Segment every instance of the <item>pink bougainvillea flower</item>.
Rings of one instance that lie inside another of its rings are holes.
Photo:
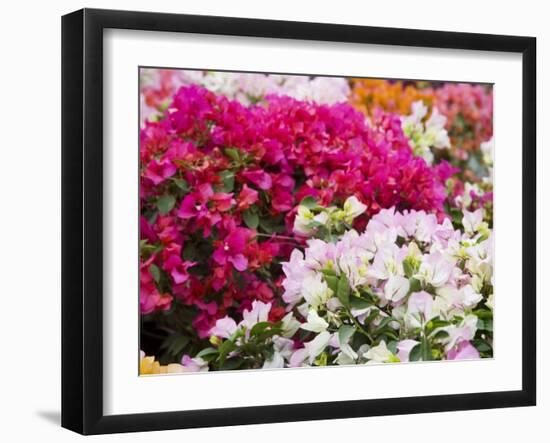
[[[177,213],[178,217],[185,219],[209,217],[208,216],[210,212],[207,204],[214,193],[210,185],[206,184],[197,191],[189,194],[183,199]]]
[[[187,269],[195,265],[196,263],[188,261],[184,261],[177,255],[172,255],[164,262],[163,269],[169,272],[175,284],[181,284],[187,281],[190,275],[187,273]]]
[[[161,294],[154,283],[153,277],[149,270],[151,265],[156,257],[154,254],[146,261],[140,263],[140,310],[142,314],[148,314],[157,311],[170,309],[173,297],[169,294]]]
[[[212,227],[221,221],[221,215],[215,209],[219,207],[214,203],[214,211],[209,208],[208,204],[214,197],[214,193],[210,184],[207,183],[200,186],[197,192],[194,192],[185,196],[180,205],[177,212],[178,217],[185,219],[195,219],[196,224],[192,225],[192,231],[202,228],[204,237],[210,236]],[[231,206],[235,202],[230,195],[228,199],[226,194],[221,193],[217,194],[219,198],[218,202],[224,211],[227,205]]]
[[[213,254],[213,258],[219,265],[224,265],[228,262],[232,263],[236,270],[243,271],[247,268],[248,261],[244,254],[246,244],[250,237],[252,232],[248,229],[244,228],[237,228],[232,231],[220,242],[218,247]]]
[[[145,239],[152,243],[154,243],[158,239],[157,235],[151,225],[148,221],[144,216],[140,216],[140,237],[141,239]]]
[[[269,190],[272,186],[272,179],[270,175],[266,172],[260,169],[252,170],[242,172],[243,177],[263,190]]]
[[[229,317],[225,317],[220,319],[216,321],[216,325],[209,331],[210,335],[225,338],[230,338],[232,334],[236,332],[237,328],[237,324],[236,324],[235,320]]]
[[[448,360],[473,359],[477,359],[481,357],[477,349],[472,345],[470,341],[466,340],[461,340],[455,347],[448,351],[447,356]]]
[[[181,235],[176,224],[176,220],[175,217],[169,216],[162,216],[158,215],[154,227],[159,239],[163,242],[162,243],[167,245],[181,240]]]
[[[157,311],[167,310],[170,308],[173,299],[171,295],[167,294],[161,294],[157,289],[153,283],[140,285],[140,309],[142,314],[148,314]]]
[[[239,195],[238,200],[238,210],[245,210],[247,209],[258,201],[258,192],[255,190],[248,187],[247,184],[244,184]]]
[[[233,193],[227,193],[219,192],[212,195],[211,200],[213,203],[216,210],[220,212],[225,212],[231,209],[231,207],[237,202],[233,197]]]
[[[158,185],[168,178],[172,176],[176,173],[177,169],[175,165],[169,160],[161,160],[160,162],[154,159],[148,164],[146,171],[143,176],[150,179],[155,185]]]
[[[294,201],[292,193],[288,191],[281,189],[277,189],[273,192],[272,201],[272,206],[275,210],[279,212],[283,212],[290,211],[294,206]]]

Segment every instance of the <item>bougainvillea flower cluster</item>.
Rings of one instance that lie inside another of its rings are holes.
[[[416,95],[413,85],[394,83],[391,109],[358,110],[356,94],[361,81],[339,78],[146,69],[141,73],[140,198],[140,248],[141,374],[214,370],[484,357],[492,354],[492,330],[478,322],[492,322],[492,161],[493,139],[489,136],[477,149],[483,170],[471,181],[465,180],[461,161],[452,157],[455,145],[448,124],[460,114],[450,108],[435,108],[432,103],[447,85],[428,84]],[[457,97],[461,92],[447,91],[445,97]]]

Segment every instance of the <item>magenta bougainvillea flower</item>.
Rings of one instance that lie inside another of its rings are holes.
[[[249,238],[253,235],[250,230],[243,228],[236,228],[228,233],[223,240],[218,241],[218,246],[213,254],[213,259],[220,265],[226,265],[228,262],[232,264],[236,270],[241,271],[247,270],[248,261],[244,254],[245,248]]]

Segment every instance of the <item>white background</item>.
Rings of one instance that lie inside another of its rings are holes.
[[[104,413],[114,414],[314,402],[514,390],[521,389],[521,337],[517,314],[521,309],[521,278],[509,278],[521,265],[521,212],[508,202],[521,200],[521,176],[518,172],[521,156],[521,129],[517,122],[521,120],[521,56],[509,54],[448,50],[305,42],[118,30],[110,30],[104,33],[104,242],[104,379],[107,385],[104,391]],[[494,82],[495,151],[495,255],[506,259],[497,259],[495,270],[496,314],[495,359],[448,363],[335,367],[309,370],[237,371],[213,374],[197,374],[169,377],[136,377],[137,330],[134,326],[139,323],[137,306],[138,282],[138,209],[137,103],[136,96],[138,89],[136,70],[137,65],[201,67],[211,66],[217,69],[243,69],[253,71],[305,72],[354,76],[430,78],[450,80]],[[338,388],[327,390],[318,387],[328,385]],[[372,382],[385,379],[393,381],[387,383]]]
[[[3,7],[2,46],[0,127],[3,158],[0,185],[2,200],[2,246],[1,263],[3,314],[0,326],[2,365],[1,394],[2,439],[6,441],[72,441],[82,438],[58,427],[60,386],[60,52],[60,15],[83,6],[255,17],[463,31],[534,35],[538,37],[538,64],[539,225],[548,224],[548,200],[544,207],[540,195],[549,195],[548,179],[542,181],[540,169],[549,170],[548,155],[542,158],[543,122],[550,120],[550,95],[542,86],[543,72],[550,73],[549,60],[550,37],[543,2],[530,1],[487,4],[477,1],[463,1],[445,5],[436,1],[415,2],[396,0],[392,2],[320,1],[311,2],[283,1],[269,2],[219,1],[179,3],[158,0],[153,3],[139,0],[90,2],[11,2]],[[431,436],[448,442],[523,439],[548,434],[547,418],[550,412],[550,391],[548,382],[539,376],[539,407],[528,408],[298,423],[99,437],[93,440],[156,441],[161,438],[210,441],[276,441],[366,439],[381,441],[405,437],[409,442],[424,441]],[[539,314],[539,374],[549,373],[548,351],[541,352],[550,337],[550,327]],[[549,265],[550,256],[541,252],[549,246],[548,235],[539,230],[539,273]],[[544,313],[550,304],[543,296],[550,288],[547,282],[539,277],[539,312]]]

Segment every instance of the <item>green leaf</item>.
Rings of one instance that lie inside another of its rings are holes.
[[[153,263],[152,263],[149,268],[149,271],[156,283],[158,283],[160,280],[161,275],[160,273],[160,269]]]
[[[404,272],[407,278],[411,278],[417,273],[418,269],[418,264],[415,259],[411,257],[408,257],[403,260],[402,265],[403,263]]]
[[[393,340],[387,343],[387,347],[393,354],[397,354],[398,350],[397,349],[397,341]]]
[[[476,348],[480,353],[487,352],[491,351],[492,349],[490,345],[486,342],[485,341],[480,339],[477,339],[473,341],[473,343]]]
[[[232,358],[227,360],[220,366],[220,370],[233,370],[237,369],[243,365],[244,361],[242,358],[235,357],[237,358]]]
[[[228,148],[224,149],[224,154],[233,160],[237,162],[241,161],[240,160],[240,152],[238,149],[234,148]]]
[[[421,343],[421,348],[422,360],[424,361],[428,361],[432,360],[432,357],[431,346],[427,338],[423,336]]]
[[[259,223],[259,218],[257,214],[250,209],[248,209],[242,213],[243,218],[246,225],[251,229],[255,229],[258,227]]]
[[[223,364],[227,355],[231,352],[236,349],[236,345],[233,341],[229,340],[226,340],[218,347],[220,364]]]
[[[320,207],[314,197],[310,196],[307,196],[300,202],[300,206],[303,206],[309,209],[313,209],[318,208]]]
[[[372,304],[366,300],[353,296],[351,296],[350,299],[350,306],[355,309],[364,309],[369,307],[373,305]]]
[[[270,234],[275,233],[279,233],[284,232],[285,228],[284,224],[279,219],[269,218],[263,218],[259,220],[259,225],[265,233]]]
[[[338,331],[338,336],[340,344],[343,344],[348,342],[355,332],[356,331],[354,326],[348,325],[341,325]]]
[[[386,317],[381,320],[382,321],[378,324],[377,328],[380,330],[384,329],[389,323],[393,321],[393,318],[391,317]]]
[[[189,192],[190,188],[188,183],[186,180],[177,178],[174,178],[172,179],[177,186],[186,193]]]
[[[257,335],[263,332],[267,329],[273,326],[274,326],[273,323],[265,321],[266,322],[260,322],[255,324],[250,331],[250,335],[252,336]]]
[[[328,287],[332,290],[334,294],[337,294],[338,288],[338,281],[339,283],[338,277],[330,275],[325,275],[325,277],[324,278],[326,282]]]
[[[477,316],[478,318],[483,319],[491,319],[493,318],[493,314],[492,311],[484,309],[479,309],[474,311],[473,310],[473,314]]]
[[[210,362],[216,359],[219,354],[218,350],[214,348],[210,347],[208,347],[199,352],[195,357],[199,357],[208,362]]]
[[[165,215],[169,213],[171,211],[175,204],[176,200],[174,196],[168,194],[162,196],[158,198],[157,203],[157,207],[161,215]]]
[[[409,261],[405,259],[402,263],[403,265],[404,272],[406,277],[411,278],[414,273],[413,267]]]
[[[449,333],[447,331],[443,330],[440,330],[431,336],[432,340],[441,340],[445,339],[449,337]]]
[[[337,291],[337,296],[340,301],[345,307],[349,307],[350,299],[350,287],[348,279],[345,275],[341,275],[341,276],[338,282]]]
[[[172,356],[178,356],[185,348],[190,341],[190,337],[177,333],[168,337],[161,346],[162,349],[166,349],[168,353]]]
[[[452,323],[450,322],[445,320],[441,320],[439,317],[435,317],[437,318],[432,319],[428,322],[427,327],[428,331],[432,331],[438,328],[444,327],[449,325]]]
[[[227,193],[232,192],[234,188],[235,178],[234,172],[226,170],[221,172],[220,175],[223,185],[221,191]]]
[[[215,355],[219,353],[218,349],[212,347],[208,347],[200,351],[196,356],[197,357],[203,358],[208,356]]]
[[[372,310],[366,318],[364,319],[363,324],[366,325],[370,324],[379,314],[379,310],[377,309],[372,309]]]
[[[412,362],[416,361],[420,361],[422,356],[422,348],[420,343],[419,343],[412,348],[409,354],[409,361]]]
[[[481,330],[491,332],[493,331],[493,320],[491,319],[481,320],[483,319],[478,319],[477,326],[478,329]]]
[[[334,269],[322,269],[321,272],[323,275],[328,276],[336,276],[336,273]]]
[[[421,284],[419,280],[415,278],[410,278],[409,280],[410,286],[409,293],[412,293],[417,292],[421,290]]]

